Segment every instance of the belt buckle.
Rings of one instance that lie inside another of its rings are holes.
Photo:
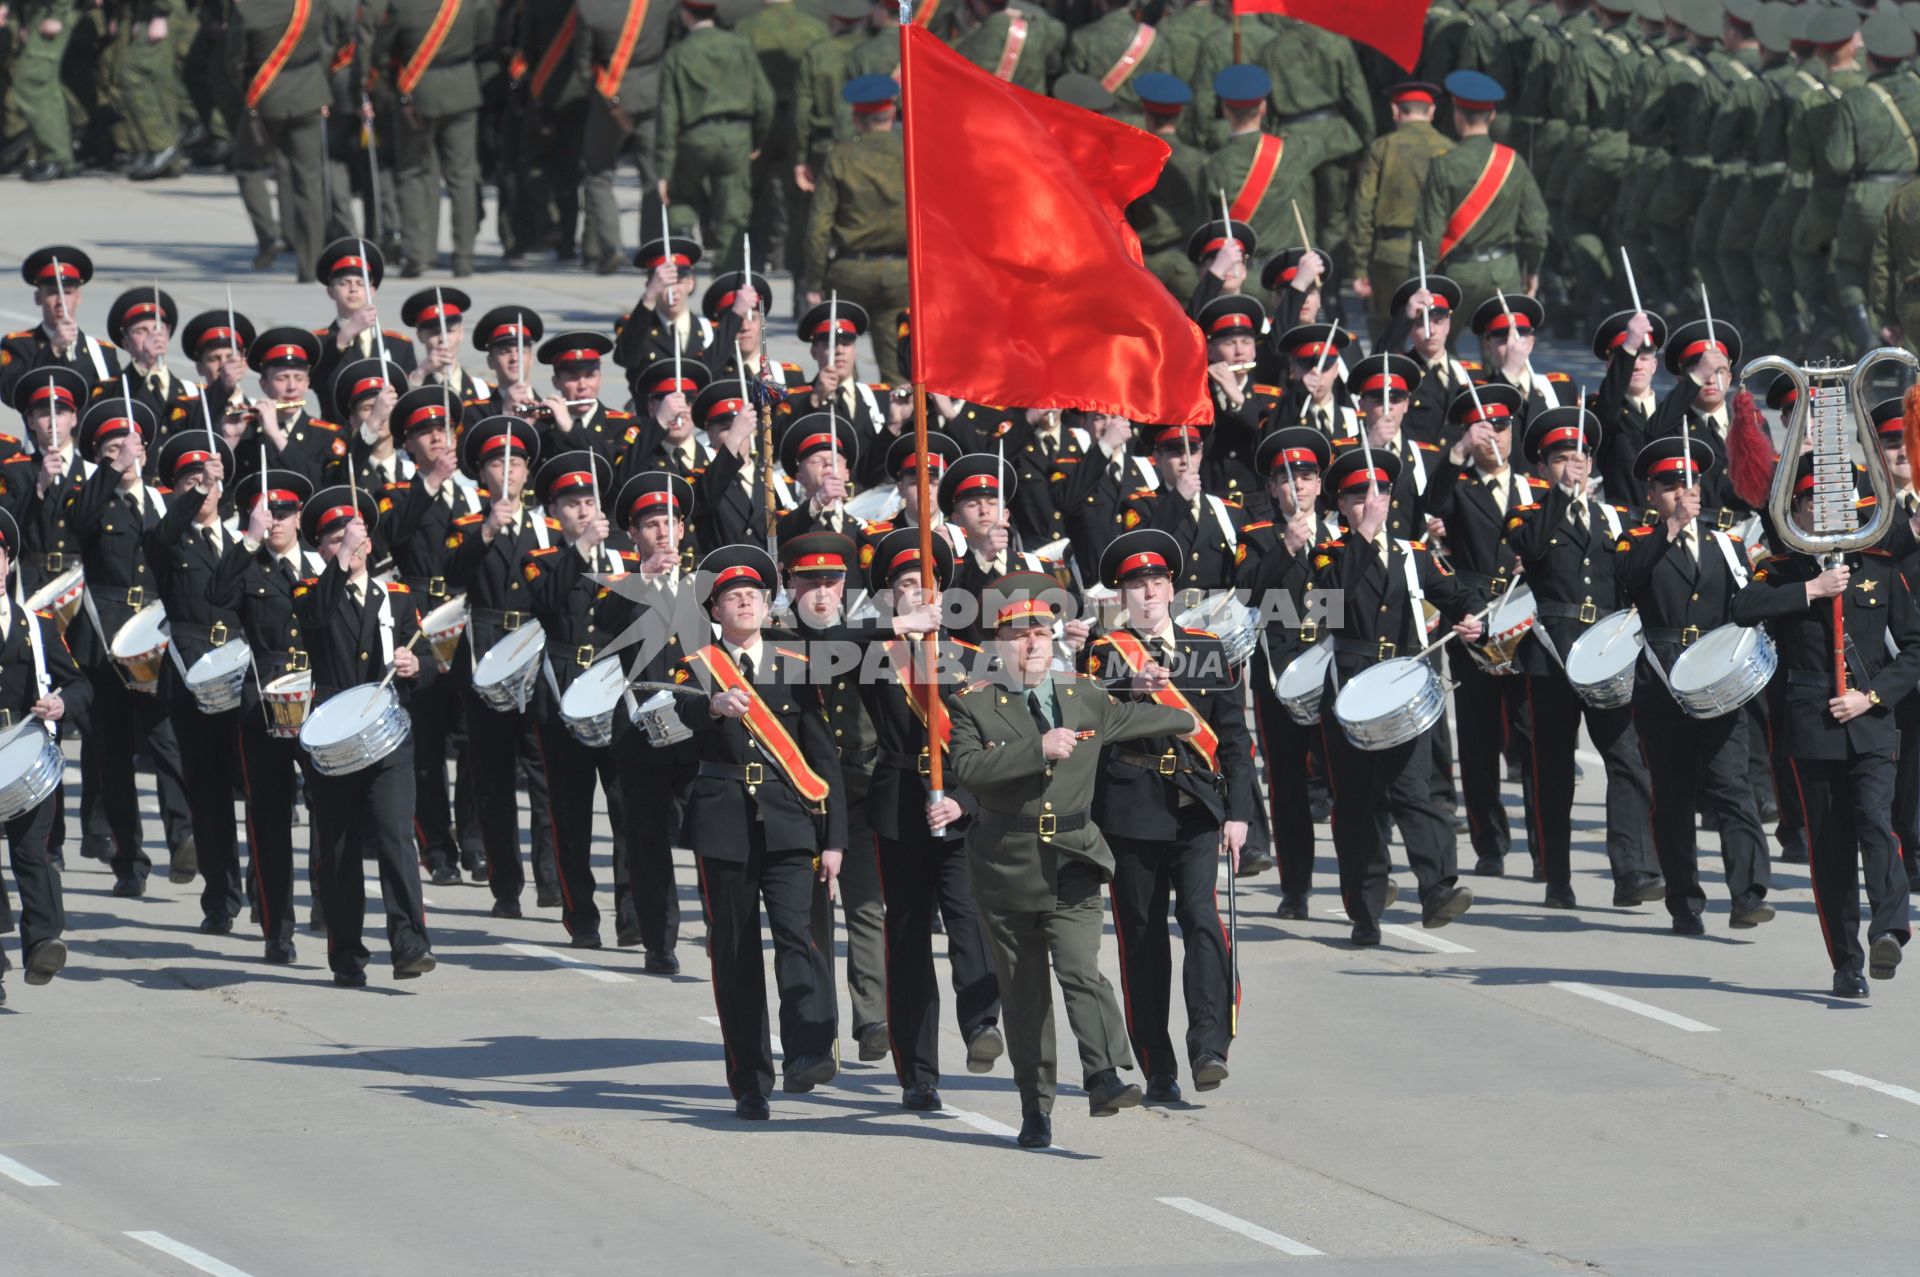
[[[215,647],[223,646],[227,642],[228,632],[223,621],[216,621],[209,629],[209,640],[211,645]]]
[[[448,590],[445,576],[432,576],[427,579],[425,591],[429,597],[443,599],[447,597]]]
[[[1581,624],[1593,624],[1597,618],[1597,608],[1589,598],[1579,606],[1578,619]]]
[[[1715,524],[1716,530],[1723,531],[1730,530],[1734,525],[1734,512],[1724,507],[1718,510]]]
[[[916,765],[917,774],[924,777],[930,777],[930,749],[923,749],[917,754]]]
[[[126,593],[126,606],[137,609],[145,604],[144,587],[140,586],[129,587]]]
[[[502,615],[502,627],[504,631],[509,632],[517,631],[524,622],[524,614],[518,611],[504,611]]]
[[[589,668],[592,663],[595,650],[593,645],[580,645],[576,650],[574,658],[576,664],[583,669]]]
[[[290,658],[287,672],[292,673],[306,672],[310,669],[308,652],[298,649],[289,649]]]
[[[1188,587],[1181,592],[1184,604],[1183,610],[1190,610],[1199,606],[1205,600],[1206,591],[1196,587]]]
[[[1377,641],[1377,650],[1376,659],[1383,661],[1394,658],[1397,654],[1397,644],[1386,640],[1382,639]]]
[[[1037,834],[1043,840],[1049,840],[1058,832],[1057,817],[1055,813],[1045,813],[1037,818]]]
[[[12,709],[0,709],[0,729],[7,729],[13,726],[15,722]]]
[[[1177,758],[1174,752],[1170,749],[1158,758],[1158,773],[1163,776],[1174,776],[1177,771]]]
[[[764,764],[757,762],[750,762],[743,765],[744,780],[750,791],[764,784],[765,780]]]
[[[57,574],[64,571],[65,554],[61,551],[52,551],[45,554],[45,568],[51,573]]]
[[[1298,636],[1300,641],[1305,644],[1310,644],[1317,641],[1318,629],[1317,623],[1310,621],[1300,627]]]
[[[1687,626],[1680,631],[1680,643],[1683,648],[1690,646],[1693,642],[1698,640],[1701,632],[1697,626]]]

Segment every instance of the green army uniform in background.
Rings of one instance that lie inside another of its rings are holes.
[[[1518,85],[1518,70],[1512,63],[1511,53],[1516,21],[1497,0],[1468,0],[1465,9],[1466,19],[1455,61],[1447,70],[1478,70],[1492,77],[1505,88]],[[1496,141],[1507,142],[1515,121],[1503,113],[1495,118],[1491,134]]]
[[[775,126],[763,137],[760,157],[751,163],[752,235],[760,248],[755,270],[773,262],[777,251],[779,264],[797,277],[803,266],[803,245],[807,199],[793,179],[793,168],[807,153],[796,144],[795,129],[788,125],[796,113],[796,90],[802,66],[811,48],[830,41],[828,25],[798,8],[791,0],[766,0],[763,6],[739,22],[734,29],[754,50],[773,93]]]
[[[1776,202],[1768,210],[1755,246],[1755,266],[1764,287],[1774,300],[1776,311],[1785,313],[1794,332],[1804,338],[1813,320],[1811,303],[1802,290],[1793,259],[1794,231],[1814,184],[1814,160],[1804,119],[1815,99],[1836,95],[1826,85],[1826,69],[1817,57],[1808,56],[1781,80],[1786,100],[1785,110],[1786,182]]]
[[[82,10],[75,0],[31,0],[15,8],[13,21],[22,41],[11,68],[11,97],[20,117],[32,135],[31,160],[38,164],[56,166],[65,174],[74,167],[74,133],[61,73],[62,65]],[[49,20],[61,24],[58,32],[50,36],[41,33],[41,25]]]
[[[1712,52],[1705,61],[1721,78],[1723,88],[1706,129],[1706,150],[1712,164],[1707,191],[1694,212],[1688,236],[1689,258],[1717,305],[1752,322],[1758,318],[1758,290],[1750,269],[1744,265],[1746,249],[1759,226],[1753,218],[1740,229],[1742,238],[1734,239],[1731,218],[1749,181],[1749,151],[1758,143],[1758,130],[1775,93],[1758,73],[1763,64],[1757,49]],[[1717,13],[1719,0],[1707,0]]]
[[[1186,78],[1195,97],[1182,118],[1182,137],[1209,152],[1217,151],[1229,138],[1229,125],[1221,114],[1213,87],[1214,79],[1220,71],[1234,64],[1232,31],[1228,26],[1201,43],[1192,75]],[[1241,20],[1241,63],[1258,65],[1260,52],[1274,36],[1282,19],[1266,14],[1243,16]]]
[[[1567,88],[1580,71],[1572,53],[1575,39],[1593,32],[1596,22],[1588,9],[1569,16],[1548,5],[1529,15],[1525,25],[1540,27],[1540,34],[1532,41],[1515,95],[1515,116],[1527,145],[1523,153],[1534,170],[1548,208],[1552,233],[1547,260],[1543,263],[1543,289],[1551,299],[1548,313],[1567,330],[1577,328],[1586,308],[1573,302],[1577,276],[1569,249],[1566,222],[1565,191],[1572,160],[1578,156],[1584,129],[1576,126],[1572,113],[1581,96]]]
[[[1432,0],[1427,13],[1421,53],[1412,78],[1437,84],[1461,65],[1461,48],[1473,20],[1463,7],[1452,0]]]
[[[296,273],[301,282],[310,281],[323,245],[326,220],[321,184],[323,153],[319,111],[331,100],[327,76],[329,58],[351,38],[335,7],[315,4],[286,64],[245,117],[235,153],[235,176],[258,244],[269,261],[284,223],[296,260]],[[243,94],[291,24],[295,0],[247,0],[237,5],[229,28],[228,66]],[[277,175],[281,216],[277,218],[267,184],[270,168]]]
[[[1216,36],[1225,36],[1231,45],[1231,25],[1215,11],[1207,0],[1187,0],[1179,5],[1169,3],[1156,27],[1159,40],[1166,42],[1173,57],[1173,65],[1167,69],[1191,87],[1198,84],[1198,67],[1202,48]]]
[[[1611,218],[1615,241],[1629,249],[1644,302],[1651,306],[1669,310],[1678,305],[1679,284],[1670,278],[1669,264],[1654,248],[1649,211],[1673,161],[1665,129],[1655,131],[1653,120],[1661,108],[1659,101],[1669,87],[1669,74],[1678,50],[1661,34],[1649,35],[1644,29],[1648,12],[1661,13],[1662,0],[1641,0],[1641,29],[1634,34],[1637,55],[1632,64],[1627,122],[1630,161],[1626,180],[1616,189]]]
[[[1695,271],[1690,246],[1694,216],[1707,195],[1716,170],[1709,146],[1710,129],[1723,89],[1721,81],[1707,64],[1705,51],[1696,43],[1668,47],[1647,113],[1636,125],[1636,135],[1656,139],[1669,158],[1662,178],[1650,189],[1646,213],[1648,243],[1667,287],[1663,300],[1690,310],[1691,306],[1681,299],[1697,297],[1701,276]],[[1713,10],[1718,27],[1719,0],[1704,0]],[[1689,0],[1690,25],[1701,1]]]
[[[114,73],[110,95],[127,129],[127,151],[150,161],[148,165],[137,164],[129,176],[146,177],[177,173],[185,168],[177,160],[185,92],[178,78],[180,55],[195,26],[192,14],[181,0],[135,0],[114,7],[119,19],[114,37]],[[167,27],[158,40],[151,39],[153,21],[164,18]]]
[[[904,149],[903,134],[896,128],[885,132],[865,134],[836,143],[818,173],[807,226],[803,292],[833,292],[866,308],[880,379],[891,384],[902,379],[898,359],[898,320],[909,301],[906,241]]]
[[[1898,339],[1908,350],[1920,354],[1920,180],[1913,180],[1900,187],[1890,200],[1875,235],[1869,258],[1867,293],[1869,305],[1900,330]]]
[[[655,115],[660,96],[660,70],[672,30],[678,26],[678,6],[665,0],[576,0],[577,21],[574,48],[576,70],[590,87],[582,147],[583,191],[582,262],[605,274],[625,264],[613,185],[617,165],[630,139],[637,144],[642,193],[639,235],[641,244],[658,235],[658,201],[655,189],[661,175],[655,152]],[[624,71],[611,94],[605,92],[597,77],[611,62],[630,11],[643,16]]]
[[[1356,270],[1364,270],[1372,286],[1367,312],[1375,338],[1386,331],[1387,309],[1395,289],[1418,270],[1413,232],[1422,186],[1433,159],[1450,151],[1455,144],[1428,120],[1408,119],[1368,145],[1359,167],[1352,204],[1352,230],[1349,244]]]
[[[1634,106],[1632,94],[1638,48],[1629,35],[1627,18],[1609,13],[1597,15],[1604,24],[1576,38],[1567,53],[1575,71],[1567,92],[1578,95],[1570,107],[1570,144],[1559,156],[1566,173],[1560,182],[1567,249],[1576,279],[1571,293],[1585,309],[1587,329],[1618,306],[1615,298],[1619,237],[1611,224],[1614,199],[1630,172],[1632,161],[1627,129]]]
[[[1531,172],[1517,155],[1506,181],[1468,233],[1443,257],[1439,245],[1449,220],[1487,168],[1494,142],[1484,135],[1466,137],[1450,151],[1431,160],[1415,221],[1415,238],[1424,245],[1429,272],[1450,276],[1461,288],[1462,298],[1454,313],[1470,317],[1480,305],[1498,293],[1524,291],[1529,278],[1537,272],[1547,245],[1549,229],[1545,206]]]
[[[661,68],[656,148],[661,171],[669,185],[669,223],[677,234],[692,235],[697,219],[716,270],[737,269],[753,209],[751,154],[768,135],[773,123],[774,95],[754,48],[741,36],[710,24],[693,28],[668,51]]]
[[[1866,275],[1872,243],[1895,191],[1920,170],[1920,82],[1904,62],[1914,51],[1914,36],[1904,19],[1892,13],[1868,19],[1869,54],[1878,49],[1901,61],[1885,69],[1876,69],[1864,85],[1846,91],[1832,112],[1820,171],[1847,177],[1832,244],[1831,265],[1832,297],[1846,337],[1862,353],[1878,344],[1881,323],[1891,322],[1892,315],[1876,315],[1867,304]]]
[[[1298,239],[1292,208],[1297,203],[1301,218],[1310,231],[1317,224],[1315,173],[1325,160],[1325,151],[1317,138],[1286,135],[1281,156],[1261,199],[1239,219],[1252,228],[1262,254],[1271,257]],[[1232,136],[1207,159],[1202,171],[1202,199],[1191,212],[1188,230],[1220,217],[1220,192],[1233,205],[1247,178],[1265,133],[1252,131]],[[1258,277],[1258,264],[1249,262],[1249,274]]]
[[[809,48],[802,58],[795,77],[793,104],[788,119],[791,131],[791,148],[797,163],[804,162],[817,174],[834,142],[851,135],[840,110],[844,107],[840,94],[848,78],[846,70],[850,53],[870,37],[865,24],[833,35]],[[804,221],[794,231],[795,239],[804,238]]]
[[[1321,153],[1314,175],[1314,210],[1302,203],[1302,215],[1317,247],[1327,249],[1339,270],[1344,261],[1353,161],[1376,131],[1371,97],[1351,41],[1309,24],[1286,19],[1252,61],[1268,70],[1273,82],[1266,128],[1287,137],[1291,147],[1304,139],[1317,143]],[[1270,241],[1256,224],[1262,244],[1277,247],[1292,240]]]
[[[990,73],[997,73],[1004,59],[1013,57],[1012,72],[1000,78],[1034,92],[1047,93],[1054,80],[1063,72],[1068,36],[1066,25],[1029,0],[1014,0],[982,21],[979,26],[954,43],[954,51]],[[1024,27],[1017,50],[1013,48],[1014,32]]]
[[[180,72],[194,115],[208,133],[213,148],[204,153],[206,160],[217,165],[228,155],[238,132],[242,111],[239,86],[233,83],[222,64],[231,0],[198,0],[196,27],[182,55]]]
[[[1798,121],[1799,141],[1809,159],[1812,181],[1792,230],[1790,254],[1796,288],[1810,311],[1816,331],[1836,337],[1841,327],[1834,306],[1835,296],[1827,273],[1850,175],[1829,168],[1826,145],[1843,94],[1866,83],[1865,73],[1855,68],[1831,71],[1823,88],[1807,93],[1802,99],[1803,109]]]
[[[520,23],[515,44],[528,62],[508,116],[508,162],[501,167],[502,222],[512,225],[511,256],[551,248],[563,262],[576,256],[581,207],[582,154],[591,85],[574,56],[573,43],[578,23],[572,0],[530,0],[501,14]]]
[[[400,221],[396,181],[391,180],[397,169],[394,121],[400,108],[389,76],[368,74],[373,38],[372,18],[358,0],[314,0],[333,9],[350,42],[337,52],[329,66],[330,118],[321,121],[330,165],[324,188],[330,193],[325,241],[360,233],[353,206],[353,171],[349,164],[360,160],[359,131],[362,94],[366,95],[376,111],[376,139],[381,159],[383,178],[378,219],[382,249],[398,262]]]
[[[390,80],[396,89],[398,110],[386,123],[395,136],[398,161],[397,178],[403,252],[401,275],[414,278],[437,260],[441,186],[447,190],[450,218],[452,273],[457,277],[472,273],[480,200],[477,136],[481,92],[474,60],[478,51],[493,40],[494,12],[492,0],[379,0],[372,15],[374,24],[372,63],[381,78]],[[407,84],[409,70],[449,6],[452,18],[425,68],[414,67],[418,82]]]
[[[1141,241],[1144,265],[1184,304],[1192,295],[1198,282],[1198,268],[1188,257],[1185,246],[1197,223],[1195,209],[1206,207],[1213,194],[1205,185],[1204,171],[1209,157],[1201,150],[1176,136],[1163,138],[1170,147],[1169,157],[1152,189],[1127,207],[1126,217]]]
[[[1740,313],[1757,317],[1762,348],[1777,349],[1786,337],[1788,315],[1794,310],[1791,269],[1786,259],[1786,235],[1776,227],[1768,256],[1768,226],[1775,206],[1790,196],[1787,160],[1787,119],[1790,106],[1789,85],[1797,73],[1791,59],[1782,57],[1762,70],[1758,78],[1764,96],[1762,109],[1742,136],[1748,159],[1745,179],[1727,210],[1723,228],[1717,228],[1716,250],[1732,296],[1743,308]]]
[[[1156,28],[1140,22],[1131,6],[1123,6],[1072,32],[1065,58],[1065,71],[1082,73],[1100,82],[1114,96],[1116,105],[1108,114],[1139,127],[1145,118],[1140,99],[1132,84],[1133,76],[1146,70],[1174,74],[1180,59],[1175,48]]]

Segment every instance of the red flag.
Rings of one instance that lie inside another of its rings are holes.
[[[1130,126],[1002,82],[961,57],[924,28],[903,27],[902,75],[915,379],[932,390],[990,404],[1089,410],[1162,424],[1204,424],[1211,420],[1204,339],[1181,305],[1143,265],[1139,240],[1125,220],[1124,208],[1153,187],[1170,153],[1165,142]]]
[[[1268,13],[1289,16],[1371,46],[1411,73],[1419,59],[1424,39],[1424,28],[1430,0],[1233,0],[1234,11],[1239,14]]]

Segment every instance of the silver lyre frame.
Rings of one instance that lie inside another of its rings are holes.
[[[1802,553],[1831,558],[1874,545],[1885,535],[1893,519],[1893,486],[1866,398],[1866,385],[1875,368],[1887,362],[1898,362],[1920,373],[1920,359],[1901,347],[1875,348],[1854,364],[1807,368],[1773,354],[1746,363],[1740,374],[1743,382],[1764,371],[1788,375],[1797,391],[1768,502],[1774,533],[1789,548]],[[1810,390],[1812,381],[1831,381],[1847,378],[1849,401],[1875,502],[1871,517],[1852,532],[1818,533],[1800,529],[1791,518],[1795,468],[1801,451],[1811,407]]]

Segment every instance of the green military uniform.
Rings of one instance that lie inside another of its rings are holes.
[[[1744,274],[1753,282],[1754,307],[1742,313],[1758,314],[1763,349],[1777,349],[1783,341],[1795,304],[1787,245],[1792,219],[1797,216],[1799,190],[1790,185],[1788,162],[1788,126],[1793,87],[1804,79],[1789,54],[1797,14],[1764,7],[1756,18],[1756,33],[1763,42],[1768,63],[1758,77],[1767,92],[1766,104],[1745,139],[1748,167],[1746,181],[1728,211],[1726,235],[1719,251],[1728,255],[1726,269],[1729,275]]]
[[[334,53],[352,37],[336,7],[315,4],[281,71],[266,80],[265,89],[248,109],[236,150],[235,169],[241,195],[258,244],[268,251],[278,242],[284,223],[301,281],[309,281],[325,241],[326,213],[321,182],[324,153],[319,111],[330,101],[327,70]],[[235,81],[246,94],[292,22],[295,0],[248,0],[236,5],[228,33],[228,62]],[[267,185],[270,167],[278,176],[281,216],[276,218]]]
[[[1731,314],[1756,318],[1760,312],[1757,282],[1745,262],[1745,253],[1758,229],[1758,217],[1749,217],[1741,229],[1741,238],[1733,238],[1729,220],[1737,205],[1746,216],[1751,208],[1740,203],[1750,180],[1749,149],[1757,142],[1757,132],[1776,94],[1758,73],[1762,61],[1756,50],[1710,54],[1706,64],[1721,77],[1724,88],[1708,126],[1706,148],[1713,167],[1707,192],[1694,214],[1690,237],[1690,257],[1713,298]]]
[[[240,87],[232,82],[221,64],[230,4],[225,0],[199,0],[196,24],[182,55],[180,75],[194,114],[205,129],[212,144],[205,157],[216,162],[225,158],[236,136],[241,116]]]
[[[1694,217],[1707,195],[1716,170],[1709,143],[1710,129],[1725,87],[1699,47],[1671,46],[1647,111],[1635,128],[1646,125],[1644,136],[1659,139],[1670,160],[1663,177],[1651,191],[1647,209],[1648,239],[1671,290],[1664,299],[1677,304],[1681,296],[1695,297],[1702,279],[1695,267],[1690,245]]]
[[[1089,814],[1104,747],[1157,735],[1182,734],[1191,728],[1186,711],[1149,702],[1120,703],[1091,677],[1052,677],[1050,721],[1086,736],[1067,758],[1052,762],[1043,756],[1040,727],[1021,687],[990,683],[965,691],[953,701],[949,782],[967,791],[981,809],[966,834],[972,890],[987,932],[1003,1002],[1002,1025],[1024,1113],[1051,1113],[1057,1073],[1049,961],[1061,988],[1085,1075],[1133,1067],[1126,1029],[1111,985],[1098,969],[1105,910],[1101,889],[1114,875],[1114,856]]]
[[[1847,91],[1834,109],[1822,160],[1822,171],[1848,176],[1832,246],[1831,264],[1834,301],[1846,333],[1862,352],[1878,344],[1879,327],[1893,316],[1876,314],[1867,306],[1866,273],[1873,239],[1896,190],[1920,169],[1920,80],[1903,66],[1876,73],[1865,85]]]
[[[69,171],[74,163],[73,130],[60,71],[83,9],[75,0],[29,0],[18,9],[13,22],[21,42],[11,68],[12,98],[22,120],[32,136],[32,160]],[[41,33],[41,25],[50,21],[59,24],[59,30],[51,36]]]
[[[387,123],[395,135],[398,155],[398,195],[404,256],[403,275],[436,262],[441,185],[449,195],[452,271],[456,278],[472,272],[479,211],[480,177],[476,148],[481,93],[473,57],[493,37],[493,0],[388,0],[381,0],[374,11],[372,62],[382,79],[391,79],[398,96],[398,116]],[[429,41],[438,33],[437,50]]]
[[[1867,83],[1865,73],[1854,68],[1828,72],[1821,89],[1805,93],[1789,144],[1805,153],[1811,183],[1791,232],[1790,255],[1796,288],[1813,318],[1816,331],[1838,333],[1839,317],[1834,310],[1835,297],[1827,273],[1850,174],[1834,170],[1828,163],[1827,140],[1844,93]]]
[[[1221,114],[1213,86],[1216,74],[1235,63],[1232,30],[1224,27],[1201,43],[1192,74],[1186,78],[1194,94],[1192,105],[1183,113],[1182,137],[1210,152],[1219,149],[1229,138],[1229,125]],[[1281,19],[1268,14],[1242,16],[1240,38],[1240,63],[1258,63],[1260,51],[1273,39]]]
[[[898,357],[898,320],[909,303],[906,240],[904,150],[902,132],[896,129],[857,136],[835,144],[818,173],[807,228],[803,292],[827,293],[830,289],[866,308],[880,379],[890,383],[901,379]]]
[[[1326,157],[1322,144],[1313,136],[1295,137],[1283,137],[1284,147],[1264,192],[1250,210],[1238,210],[1237,219],[1249,225],[1264,253],[1277,253],[1298,238],[1292,207],[1297,203],[1301,218],[1310,229],[1317,224],[1315,173]],[[1234,205],[1246,184],[1265,134],[1257,130],[1233,135],[1206,161],[1202,171],[1201,201],[1191,212],[1187,230],[1219,217],[1221,192]],[[1250,266],[1250,273],[1257,275],[1257,268]]]
[[[1133,76],[1146,70],[1174,74],[1180,60],[1176,47],[1154,27],[1138,21],[1131,6],[1123,6],[1072,32],[1065,59],[1065,70],[1093,77],[1113,94],[1116,105],[1108,114],[1138,126],[1145,117],[1140,100],[1132,82]]]
[[[1202,48],[1215,37],[1226,37],[1230,47],[1231,33],[1229,24],[1204,0],[1189,0],[1180,6],[1167,5],[1163,16],[1156,25],[1158,40],[1166,42],[1173,55],[1173,64],[1169,72],[1191,85],[1197,84],[1198,67]]]
[[[1913,180],[1898,189],[1889,202],[1873,240],[1869,261],[1867,292],[1868,304],[1901,330],[1901,340],[1908,350],[1920,353],[1920,180]]]
[[[1011,70],[1000,77],[1030,91],[1045,93],[1063,70],[1068,36],[1066,26],[1044,9],[1025,0],[1013,0],[954,43],[954,51],[983,69],[999,75],[1004,63],[1011,62]]]
[[[1548,5],[1535,10],[1523,21],[1526,26],[1539,28],[1540,33],[1529,45],[1515,96],[1514,112],[1525,141],[1524,154],[1537,175],[1548,210],[1553,233],[1548,259],[1543,265],[1543,287],[1553,299],[1548,310],[1568,323],[1577,325],[1586,307],[1574,304],[1575,269],[1569,249],[1564,194],[1570,167],[1567,159],[1578,154],[1572,108],[1580,101],[1580,94],[1567,90],[1579,72],[1572,50],[1576,39],[1590,33],[1596,27],[1592,13],[1585,10],[1569,16]]]
[[[807,153],[796,144],[796,130],[785,125],[796,113],[797,87],[804,61],[812,47],[829,43],[827,24],[797,8],[791,0],[772,0],[734,29],[754,50],[773,92],[775,119],[784,122],[764,137],[759,158],[752,163],[753,234],[764,246],[761,256],[764,263],[777,245],[781,249],[780,264],[796,276],[803,267],[803,238],[807,200],[793,179],[793,168]]]
[[[1675,307],[1678,285],[1668,279],[1667,260],[1654,250],[1649,211],[1673,160],[1667,129],[1654,127],[1661,95],[1666,91],[1672,62],[1680,52],[1661,35],[1636,34],[1632,37],[1636,50],[1628,89],[1627,128],[1630,161],[1626,180],[1612,191],[1613,201],[1609,219],[1614,239],[1631,253],[1644,301],[1653,306]],[[1651,0],[1651,7],[1658,11],[1661,0]]]
[[[741,262],[741,237],[748,229],[753,209],[750,156],[768,135],[773,122],[774,93],[753,47],[742,36],[711,25],[696,26],[668,51],[661,68],[661,89],[656,146],[660,168],[669,184],[669,224],[680,234],[692,234],[697,211],[706,231],[702,238],[723,270]]]
[[[795,76],[792,106],[786,117],[791,127],[790,148],[797,162],[804,162],[817,174],[834,142],[851,135],[843,114],[844,106],[840,94],[848,78],[846,70],[850,53],[869,38],[864,26],[840,33],[810,47],[803,56]],[[796,228],[796,240],[803,238],[803,228]]]
[[[1432,159],[1422,190],[1413,228],[1416,240],[1424,246],[1429,271],[1451,277],[1461,288],[1462,298],[1454,313],[1469,316],[1495,294],[1523,291],[1528,280],[1537,272],[1548,243],[1548,216],[1536,182],[1522,157],[1515,155],[1509,175],[1478,220],[1444,256],[1440,251],[1441,239],[1455,210],[1460,206],[1488,166],[1494,144],[1485,134],[1463,138],[1451,151]]]
[[[1473,20],[1462,6],[1450,0],[1433,0],[1428,9],[1420,58],[1415,69],[1413,78],[1439,84],[1445,75],[1461,66],[1461,50]]]
[[[656,162],[654,116],[661,96],[660,71],[671,28],[677,24],[677,6],[657,0],[576,0],[577,21],[574,51],[576,69],[590,87],[582,152],[584,221],[581,240],[581,259],[605,274],[620,267],[623,254],[613,184],[618,162],[631,137],[638,142],[642,197],[639,239],[644,242],[658,234],[658,201],[653,190],[662,173]],[[597,77],[609,74],[630,12],[643,15],[620,80],[610,95]]]
[[[1153,189],[1127,207],[1127,218],[1140,240],[1145,264],[1181,302],[1191,297],[1198,282],[1198,269],[1186,253],[1186,243],[1196,223],[1195,211],[1213,197],[1203,178],[1208,155],[1178,137],[1161,135],[1170,147],[1170,155]]]
[[[1465,11],[1467,20],[1461,32],[1458,54],[1448,70],[1471,69],[1483,72],[1504,86],[1518,86],[1520,69],[1515,60],[1518,19],[1507,8],[1493,0],[1468,0]],[[1510,141],[1509,134],[1516,122],[1503,114],[1495,118],[1492,133],[1496,141]]]
[[[178,75],[179,58],[197,23],[183,0],[130,0],[114,7],[118,26],[112,39],[112,73],[108,95],[126,130],[126,150],[145,159],[147,164],[136,164],[131,175],[146,177],[178,172],[185,165],[177,163],[184,94]],[[166,31],[158,40],[151,39],[153,20],[165,19]]]
[[[1322,150],[1314,175],[1315,210],[1302,206],[1302,214],[1318,248],[1325,248],[1339,260],[1346,244],[1352,160],[1376,131],[1371,96],[1351,41],[1306,23],[1286,19],[1252,61],[1268,70],[1273,82],[1267,127],[1287,137],[1291,145],[1310,138]]]
[[[1588,320],[1595,322],[1615,306],[1616,252],[1620,239],[1610,224],[1614,198],[1631,171],[1632,157],[1627,131],[1634,107],[1633,84],[1639,52],[1624,16],[1600,12],[1601,24],[1574,39],[1567,52],[1571,76],[1568,88],[1570,143],[1560,152],[1556,184],[1561,190],[1567,243],[1575,277],[1574,295],[1588,308]]]
[[[1432,160],[1455,145],[1428,120],[1410,119],[1398,124],[1392,132],[1370,143],[1361,161],[1354,193],[1350,246],[1356,270],[1365,270],[1373,288],[1367,311],[1375,334],[1383,333],[1388,319],[1387,309],[1395,289],[1418,269],[1413,234],[1422,185]]]
[[[1813,160],[1804,118],[1814,97],[1828,95],[1825,67],[1817,58],[1809,57],[1775,79],[1784,97],[1782,128],[1786,177],[1777,199],[1766,211],[1754,252],[1755,267],[1766,293],[1772,297],[1775,311],[1788,313],[1795,333],[1805,335],[1812,322],[1811,303],[1801,290],[1792,255],[1794,230],[1814,184]]]
[[[510,256],[551,247],[563,261],[575,256],[581,203],[582,151],[589,108],[590,81],[572,54],[578,24],[572,0],[530,0],[526,4],[504,11],[502,16],[518,23],[512,47],[519,49],[528,64],[510,105],[507,120],[506,162],[501,165],[502,241]]]

